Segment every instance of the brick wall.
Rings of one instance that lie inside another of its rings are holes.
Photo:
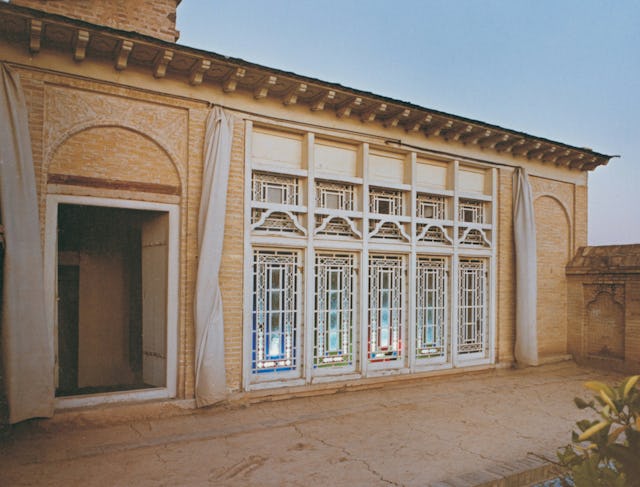
[[[78,19],[98,25],[103,25],[121,30],[132,31],[171,42],[176,42],[180,34],[176,29],[176,0],[31,0],[11,0],[13,4]]]
[[[617,246],[581,247],[567,267],[569,320],[568,325],[568,348],[576,360],[613,369],[637,373],[640,366],[640,245],[623,245]]]

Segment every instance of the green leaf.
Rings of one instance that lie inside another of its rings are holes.
[[[603,390],[609,398],[615,397],[615,393],[608,385],[598,381],[590,381],[585,383],[585,387],[586,387],[598,393]]]
[[[610,421],[602,421],[598,423],[585,430],[578,438],[578,441],[584,441],[590,438],[599,431],[603,430],[605,428],[610,425]]]
[[[623,398],[627,398],[629,394],[629,393],[634,387],[640,378],[640,375],[637,375],[627,378],[624,385]]]
[[[574,402],[579,409],[584,409],[588,407],[589,407],[589,403],[586,402],[586,401],[579,397],[575,397],[574,400]]]

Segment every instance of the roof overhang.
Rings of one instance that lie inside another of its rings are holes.
[[[160,40],[132,32],[118,30],[10,4],[0,3],[0,37],[25,45],[33,56],[45,46],[69,54],[77,63],[89,58],[112,63],[115,70],[122,71],[133,65],[146,70],[156,78],[163,78],[169,73],[194,86],[205,84],[219,85],[226,94],[237,91],[249,92],[256,100],[268,98],[280,100],[286,106],[299,105],[308,106],[311,111],[333,111],[338,118],[355,118],[367,123],[377,123],[389,128],[402,128],[408,132],[421,133],[425,136],[508,155],[579,170],[592,170],[607,163],[613,156],[597,153],[590,149],[576,147],[479,121],[454,115],[366,92],[225,56]]]

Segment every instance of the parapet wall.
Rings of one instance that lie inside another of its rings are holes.
[[[568,288],[568,350],[578,362],[585,362],[612,369],[626,371],[637,371],[640,367],[640,244],[629,245],[580,247],[566,269]]]

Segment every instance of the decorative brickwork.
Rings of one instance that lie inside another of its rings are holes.
[[[566,269],[568,280],[568,344],[569,350],[577,360],[616,369],[636,372],[640,366],[640,245],[623,245],[617,246],[581,247]]]

